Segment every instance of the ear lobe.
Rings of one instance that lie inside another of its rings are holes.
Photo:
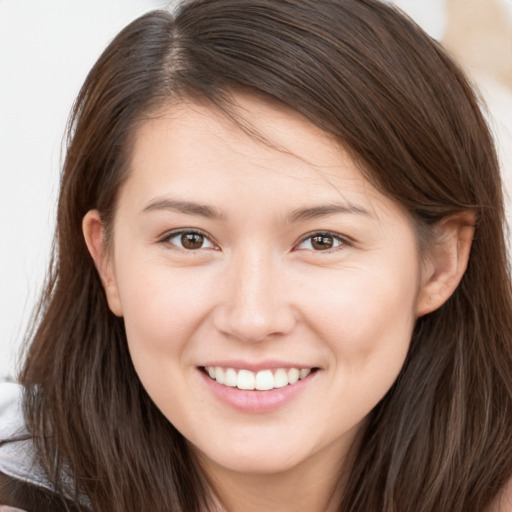
[[[105,244],[104,227],[98,210],[90,210],[84,217],[82,223],[82,228],[86,244],[100,277],[107,299],[111,311],[117,316],[122,316],[122,309],[120,300],[112,261],[106,250]]]
[[[429,251],[426,264],[424,265],[417,305],[417,317],[430,313],[443,305],[457,288],[467,267],[471,246],[473,239],[476,219],[474,212],[465,211],[443,218],[435,227],[435,240],[432,247]]]

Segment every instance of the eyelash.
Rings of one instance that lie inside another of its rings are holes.
[[[208,247],[208,249],[214,249],[218,246],[212,241],[211,237],[204,232],[200,230],[194,229],[182,229],[177,231],[173,231],[165,235],[159,242],[166,243],[172,245],[180,250],[188,252],[193,252],[199,249],[205,249],[204,247],[200,247],[195,249],[188,249],[184,247],[178,245],[170,240],[185,235],[195,235],[203,237],[204,241],[208,241],[212,247]]]
[[[208,234],[200,230],[189,228],[191,229],[183,229],[169,233],[159,240],[159,242],[169,244],[180,250],[188,252],[193,252],[200,249],[218,249],[217,245]],[[346,246],[351,245],[350,241],[347,237],[328,231],[315,231],[304,235],[294,247],[297,250],[310,250],[316,253],[326,253],[328,254],[342,249]],[[194,249],[190,249],[180,246],[170,240],[184,235],[197,235],[203,238],[204,241],[208,241],[211,245],[211,247],[199,247]],[[312,239],[321,237],[328,238],[333,238],[335,246],[322,250],[314,250]],[[299,246],[311,239],[310,248],[299,249]]]
[[[316,232],[311,232],[303,236],[299,242],[295,247],[296,248],[303,244],[305,242],[309,240],[311,241],[310,243],[311,247],[313,242],[312,242],[314,238],[332,238],[337,245],[334,247],[322,250],[314,250],[312,247],[307,249],[298,249],[301,250],[311,250],[317,253],[326,253],[328,254],[343,249],[343,247],[350,245],[350,241],[347,237],[328,231],[314,231]]]

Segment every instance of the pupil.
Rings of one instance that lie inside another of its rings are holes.
[[[329,235],[318,235],[312,238],[312,245],[315,249],[322,250],[327,250],[333,247],[334,242],[333,241],[333,237]]]
[[[203,235],[195,233],[184,233],[181,237],[181,242],[184,248],[189,249],[199,249],[203,245],[204,237]]]

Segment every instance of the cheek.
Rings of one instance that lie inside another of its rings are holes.
[[[211,294],[205,289],[206,279],[200,272],[173,268],[158,263],[144,262],[134,263],[119,269],[118,276],[119,288],[129,352],[137,374],[143,386],[154,402],[172,422],[181,425],[184,417],[188,417],[183,406],[183,396],[190,396],[191,390],[187,388],[184,372],[190,372],[194,367],[191,363],[191,356],[198,341],[197,336],[202,321],[208,315],[209,305],[206,301]],[[200,403],[202,397],[196,396],[191,400],[195,403]]]
[[[394,375],[398,373],[407,353],[416,318],[415,309],[418,287],[417,283],[418,279],[415,267],[408,261],[409,267],[387,266],[387,272],[381,272],[379,267],[372,271],[356,269],[340,272],[338,279],[326,278],[323,288],[324,292],[306,290],[305,296],[312,297],[308,308],[310,325],[331,349],[338,365],[344,366],[347,371],[355,375],[374,371],[374,375]]]
[[[157,354],[167,352],[175,352],[184,346],[208,312],[207,298],[211,295],[206,291],[206,278],[196,269],[191,270],[170,268],[160,263],[145,262],[145,263],[126,267],[118,273],[119,292],[127,336],[131,350],[136,351],[138,346],[144,351]],[[130,272],[131,268],[137,268],[137,272]]]
[[[380,280],[375,280],[376,276],[369,274],[363,275],[354,273],[350,276],[344,276],[342,284],[318,301],[311,301],[311,327],[316,331],[324,346],[328,346],[331,356],[328,389],[332,392],[331,403],[335,404],[324,417],[337,433],[337,425],[347,429],[364,418],[387,393],[400,373],[406,358],[415,321],[414,306],[416,294],[415,277],[413,273],[401,280],[384,278],[380,274]]]

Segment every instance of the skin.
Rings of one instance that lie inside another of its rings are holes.
[[[192,103],[177,104],[138,127],[129,176],[120,192],[110,253],[103,248],[103,226],[98,211],[88,212],[83,223],[85,239],[102,278],[111,310],[124,318],[130,353],[142,384],[161,411],[188,440],[208,480],[223,506],[230,511],[335,511],[342,473],[349,464],[351,447],[355,446],[368,414],[390,388],[403,366],[416,318],[439,307],[455,289],[465,268],[473,231],[464,215],[448,218],[437,227],[439,244],[426,255],[420,255],[414,229],[407,212],[368,183],[344,151],[327,135],[295,113],[240,94],[235,99],[240,113],[270,144],[250,136],[216,109]],[[244,412],[228,406],[212,394],[199,367],[210,361],[235,360],[252,363],[274,360],[317,370],[302,391],[284,406],[266,413]],[[205,234],[204,244],[196,249],[183,248],[178,231],[192,229]],[[169,207],[170,200],[207,205],[219,214],[212,218],[202,210],[185,212]],[[334,204],[343,207],[337,210],[293,217],[293,212]],[[311,234],[326,233],[333,246],[326,250],[312,244]]]

